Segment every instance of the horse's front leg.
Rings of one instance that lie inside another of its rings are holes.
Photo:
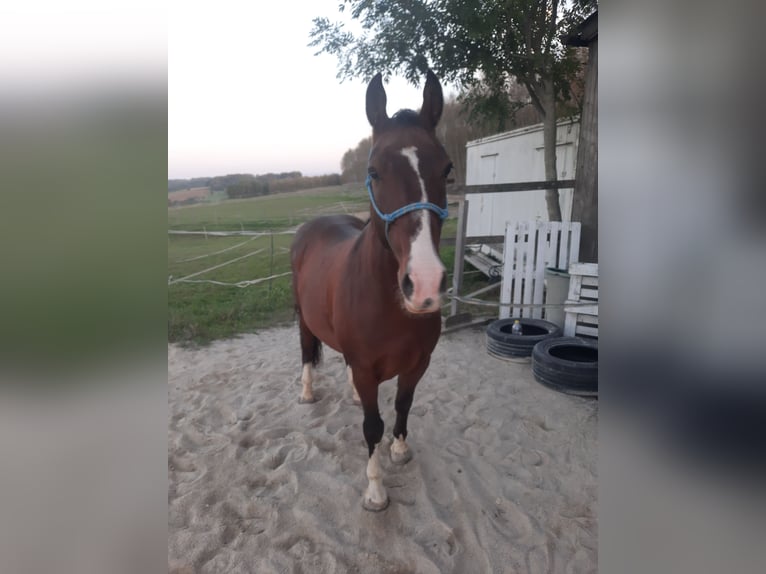
[[[404,464],[412,458],[412,453],[406,441],[408,432],[407,427],[408,416],[413,400],[415,387],[425,372],[430,362],[430,358],[424,361],[415,371],[399,375],[397,385],[397,393],[395,401],[395,408],[397,415],[393,433],[394,437],[390,451],[392,462],[399,464]]]
[[[371,373],[354,369],[353,374],[354,383],[361,400],[364,415],[363,428],[364,436],[368,446],[369,455],[366,474],[369,482],[363,498],[363,508],[372,511],[382,511],[389,505],[389,499],[383,485],[379,451],[384,431],[384,423],[380,415],[378,407],[378,382]]]

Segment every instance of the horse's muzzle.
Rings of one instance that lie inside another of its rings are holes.
[[[406,273],[403,277],[400,285],[404,298],[405,307],[409,312],[417,314],[424,313],[432,313],[440,310],[442,297],[446,291],[447,279],[446,272],[442,271],[440,280],[436,289],[436,283],[426,281],[415,283],[410,273]]]

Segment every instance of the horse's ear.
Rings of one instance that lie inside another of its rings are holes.
[[[426,82],[423,94],[423,105],[420,112],[421,121],[426,128],[430,130],[434,130],[440,119],[443,109],[443,92],[439,81],[434,73],[428,68]]]
[[[382,74],[378,73],[373,77],[368,86],[366,94],[366,112],[368,120],[374,130],[379,129],[388,118],[386,111],[386,106],[387,100],[382,81]]]

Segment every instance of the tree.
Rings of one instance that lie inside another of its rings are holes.
[[[346,151],[341,160],[341,178],[344,183],[354,183],[363,182],[367,175],[367,162],[372,143],[371,136],[361,140],[356,147]]]
[[[474,110],[488,118],[494,117],[500,124],[513,113],[513,102],[507,97],[512,85],[517,82],[525,88],[534,106],[543,118],[545,180],[557,180],[555,145],[556,129],[556,103],[568,100],[571,81],[580,65],[572,50],[562,44],[560,37],[595,6],[595,0],[575,0],[567,5],[557,0],[344,0],[338,9],[342,12],[349,7],[351,17],[361,23],[362,31],[358,36],[347,30],[344,24],[324,18],[314,18],[309,45],[319,49],[317,54],[328,53],[338,57],[338,77],[342,80],[356,77],[369,78],[379,72],[401,74],[414,84],[418,83],[429,66],[444,81],[459,85]],[[550,220],[562,220],[557,190],[546,190],[546,201]]]

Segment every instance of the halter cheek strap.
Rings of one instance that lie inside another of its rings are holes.
[[[445,220],[448,216],[448,210],[440,207],[435,204],[428,202],[420,202],[408,204],[388,214],[384,214],[379,208],[376,203],[372,189],[372,177],[368,174],[365,182],[368,193],[373,207],[378,216],[385,222],[385,230],[386,240],[390,243],[388,239],[388,229],[390,224],[398,218],[413,211],[425,209],[434,212],[441,220]]]

